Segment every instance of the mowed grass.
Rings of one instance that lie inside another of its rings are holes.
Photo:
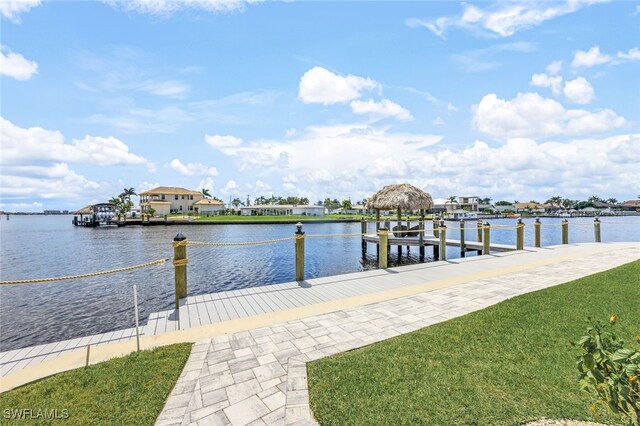
[[[619,321],[613,330],[630,345],[635,345],[634,336],[640,334],[640,260],[611,270],[590,276],[562,285],[517,297],[474,313],[363,348],[310,363],[308,367],[311,407],[321,425],[517,425],[530,420],[542,418],[593,420],[611,424],[620,423],[620,419],[601,408],[595,410],[592,398],[579,390],[575,362],[580,350],[570,345],[570,340],[578,340],[586,331],[586,316],[606,321],[612,313],[618,313]]]
[[[42,425],[47,424],[83,425],[153,425],[164,405],[167,397],[175,384],[191,351],[192,343],[172,345],[132,354],[90,366],[58,374],[24,386],[0,395],[0,424]],[[66,419],[53,420],[49,418],[33,419],[29,416],[37,416],[39,410],[57,410],[58,417],[64,417],[63,410],[67,410],[68,415]],[[21,409],[32,410],[32,414],[23,419],[7,418],[7,415]]]

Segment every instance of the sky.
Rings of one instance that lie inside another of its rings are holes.
[[[628,1],[457,2],[174,0],[80,1],[2,0],[0,4],[0,211],[74,210],[91,203],[103,202],[132,186],[139,192],[161,185],[207,190],[225,201],[275,195],[308,197],[312,203],[327,198],[361,200],[388,184],[410,182],[440,199],[455,195],[477,195],[497,200],[542,201],[557,195],[572,199],[585,199],[592,195],[621,200],[636,199],[640,192],[640,3]]]

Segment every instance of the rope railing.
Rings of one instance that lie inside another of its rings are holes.
[[[292,240],[293,240],[297,237],[285,237],[283,238],[275,239],[259,241],[235,242],[208,242],[188,241],[186,240],[178,242],[174,242],[174,246],[183,245],[179,243],[183,243],[184,245],[207,246],[240,246],[259,245],[263,245],[282,242]]]
[[[25,284],[44,282],[48,282],[78,279],[105,275],[128,271],[163,264],[170,259],[160,259],[154,261],[136,265],[109,270],[91,273],[73,275],[56,277],[16,280],[0,281],[0,285]]]

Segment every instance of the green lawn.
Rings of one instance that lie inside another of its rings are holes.
[[[579,391],[575,358],[580,351],[569,344],[570,339],[578,340],[586,331],[586,316],[606,321],[613,312],[618,314],[617,334],[629,343],[640,333],[640,260],[615,269],[580,279],[563,285],[517,297],[477,312],[357,350],[327,358],[308,364],[311,407],[322,425],[415,425],[515,425],[538,418],[568,418],[615,423],[621,420],[601,409],[595,410],[590,396]]]
[[[191,351],[192,343],[171,345],[148,351],[143,351],[90,366],[58,374],[24,386],[0,395],[0,424],[26,424],[30,425],[58,423],[68,425],[153,425],[163,407],[167,397],[177,380]],[[57,410],[58,417],[66,417],[63,410],[67,410],[68,418],[59,420],[41,419],[6,420],[7,410],[13,412],[20,409],[32,409],[32,416],[37,416],[39,410]]]
[[[322,216],[304,216],[300,215],[278,216],[248,216],[230,215],[204,216],[192,216],[195,221],[202,222],[252,222],[257,221],[276,222],[289,222],[293,221],[310,222],[318,221],[351,219],[360,220],[364,217],[369,220],[375,219],[375,216],[338,214],[329,214]],[[184,220],[190,217],[186,215],[172,215],[167,217],[170,220]],[[382,216],[381,220],[389,219],[392,222],[396,221],[395,216]],[[417,220],[419,216],[411,216],[411,220]],[[403,221],[406,221],[406,215],[403,215]],[[425,217],[430,218],[430,216]]]

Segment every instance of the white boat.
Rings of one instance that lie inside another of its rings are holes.
[[[461,209],[457,209],[447,213],[447,219],[450,220],[477,220],[478,217],[476,212],[469,212],[465,210]]]

